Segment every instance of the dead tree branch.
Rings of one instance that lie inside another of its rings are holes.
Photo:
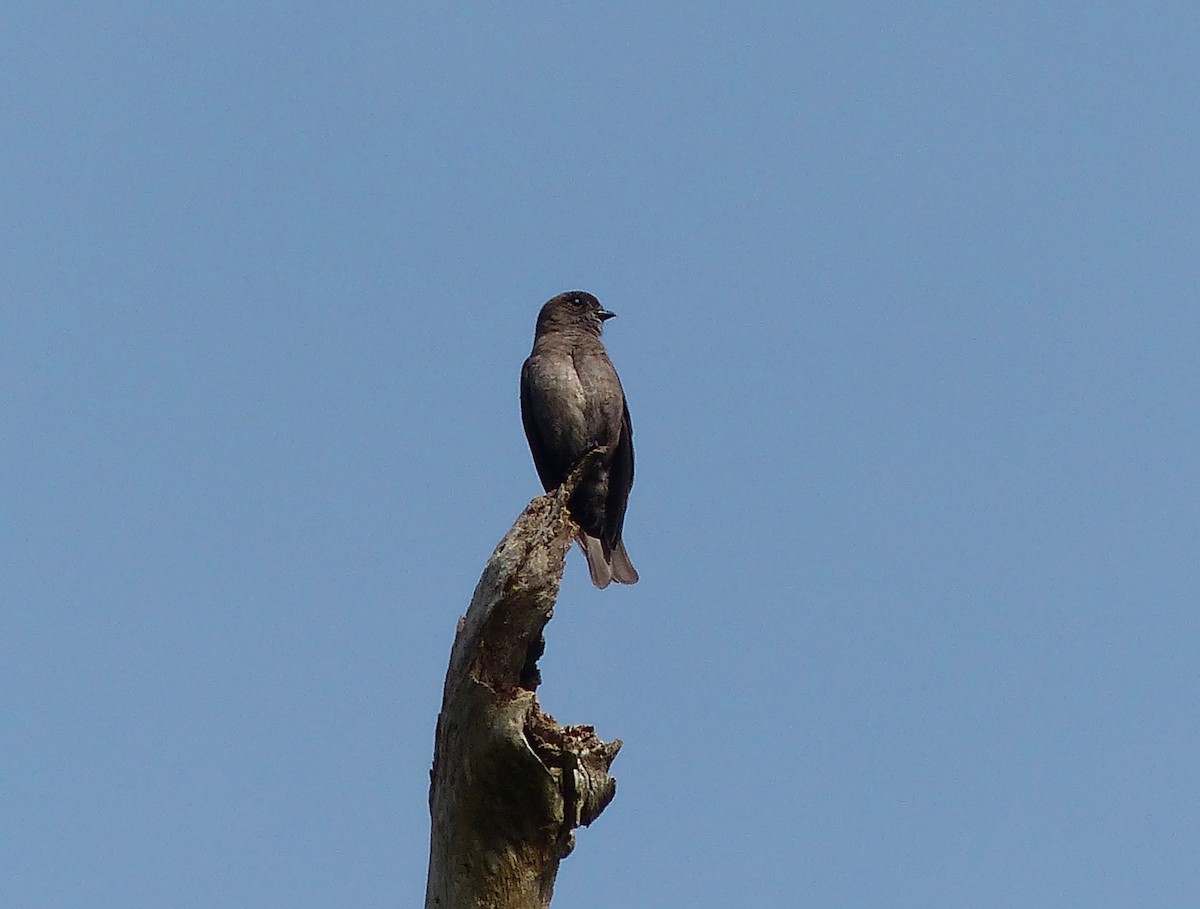
[[[575,827],[590,824],[614,797],[616,782],[607,772],[622,742],[603,743],[590,726],[563,726],[541,711],[535,693],[540,680],[537,662],[544,649],[543,629],[552,616],[567,554],[577,530],[565,506],[587,463],[586,458],[559,490],[533,500],[494,551],[477,586],[466,615],[460,621],[451,654],[437,728],[430,794],[432,832],[425,909],[542,909],[549,906],[559,861],[573,850]]]

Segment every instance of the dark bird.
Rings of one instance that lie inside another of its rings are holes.
[[[537,472],[546,491],[558,488],[581,459],[595,448],[601,450],[568,502],[569,511],[580,528],[578,540],[587,558],[591,579],[597,588],[605,588],[611,582],[635,584],[639,575],[630,562],[622,537],[622,528],[635,468],[631,422],[621,383],[601,341],[603,322],[613,316],[589,293],[574,291],[560,294],[544,304],[538,315],[532,352],[523,365],[521,377],[521,416]]]

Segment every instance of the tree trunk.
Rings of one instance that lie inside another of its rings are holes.
[[[590,726],[562,726],[540,710],[535,693],[540,677],[536,663],[544,648],[543,629],[552,616],[566,557],[577,530],[564,505],[582,470],[578,468],[561,489],[533,500],[494,551],[477,586],[466,616],[460,620],[450,659],[437,727],[430,793],[432,832],[425,909],[539,909],[549,906],[559,861],[574,848],[574,828],[591,823],[612,799],[617,783],[607,772],[622,743],[603,743]]]

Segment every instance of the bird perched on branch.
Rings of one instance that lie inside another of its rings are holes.
[[[546,491],[559,487],[583,457],[597,451],[567,506],[580,529],[578,540],[587,558],[591,578],[596,587],[605,588],[611,582],[634,584],[639,579],[621,537],[628,496],[633,481],[634,463],[631,422],[621,383],[601,341],[603,323],[616,315],[603,308],[595,296],[578,290],[557,295],[543,305],[538,316],[532,353],[523,365],[521,377],[521,408],[523,424],[537,472]]]

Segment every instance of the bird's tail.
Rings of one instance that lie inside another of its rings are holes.
[[[624,584],[635,584],[639,577],[628,556],[623,541],[618,543],[606,556],[603,543],[600,539],[580,533],[578,541],[586,556],[592,582],[598,589],[604,589],[613,581]]]
[[[635,584],[639,579],[639,575],[630,560],[623,541],[619,541],[616,547],[611,551],[610,566],[613,580],[619,583],[628,584]]]

